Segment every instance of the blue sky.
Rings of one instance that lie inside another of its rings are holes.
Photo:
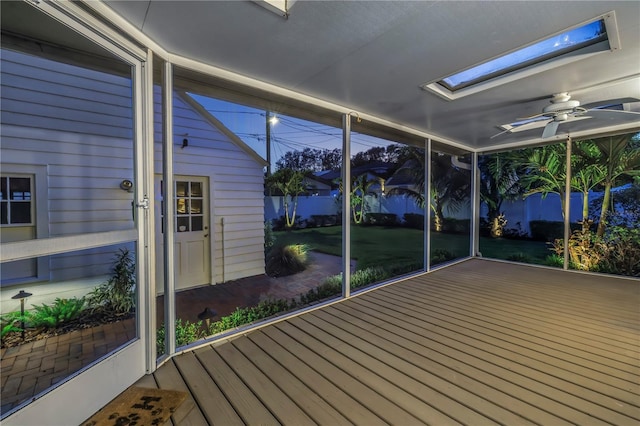
[[[278,122],[271,126],[272,156],[272,169],[275,169],[275,162],[286,152],[296,150],[302,150],[307,147],[318,149],[327,149],[342,148],[342,129],[278,114],[274,114],[278,117]],[[199,103],[266,160],[266,111],[194,94],[189,94]],[[386,146],[394,142],[388,141],[353,132],[351,137],[352,143],[351,150],[352,155],[376,146]]]

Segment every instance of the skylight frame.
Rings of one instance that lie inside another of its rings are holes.
[[[621,49],[617,25],[615,17],[615,11],[611,11],[533,42],[527,45],[487,60],[459,72],[419,85],[423,90],[430,91],[448,100],[453,100],[492,88],[579,60],[595,55]],[[454,88],[442,83],[444,79],[448,78],[514,53],[555,37],[592,24],[599,21],[604,21],[604,36],[564,49],[526,61],[517,65],[494,72]]]

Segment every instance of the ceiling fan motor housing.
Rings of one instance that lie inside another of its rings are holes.
[[[580,107],[580,102],[576,100],[571,100],[569,93],[560,93],[553,96],[551,100],[551,104],[543,108],[543,114],[554,118],[555,121],[563,121],[568,118],[568,114],[574,112],[576,108]]]

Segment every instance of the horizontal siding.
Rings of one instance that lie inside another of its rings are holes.
[[[133,158],[131,92],[130,79],[4,50],[0,88],[3,100],[1,105],[2,163],[48,165],[49,236],[57,236],[131,228],[133,224],[131,203],[134,195],[118,188],[123,179],[133,180]],[[174,95],[174,128],[176,145],[181,147],[183,134],[189,139],[189,147],[174,150],[174,169],[176,174],[206,176],[210,178],[212,198],[211,221],[215,250],[211,259],[219,259],[222,255],[222,235],[218,226],[223,216],[228,222],[224,244],[230,251],[225,266],[238,279],[244,266],[247,276],[264,272],[264,259],[255,258],[263,249],[263,168],[248,153],[236,145],[219,129],[208,122],[179,97]],[[156,118],[155,173],[161,173],[161,103],[159,87],[155,87],[155,114]],[[63,276],[63,270],[69,270],[69,276],[78,276],[83,265],[72,266],[61,256],[51,257],[51,274],[56,278]],[[84,265],[88,274],[104,270],[110,259],[101,259],[99,254],[91,254]]]

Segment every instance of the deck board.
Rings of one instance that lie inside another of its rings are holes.
[[[574,273],[475,259],[370,291],[362,295],[261,328],[224,343],[218,343],[172,358],[152,375],[160,388],[189,390],[190,396],[182,413],[175,412],[173,424],[360,424],[367,425],[390,424],[545,424],[624,425],[640,423],[640,281],[598,275]],[[139,383],[153,384],[148,377]]]

